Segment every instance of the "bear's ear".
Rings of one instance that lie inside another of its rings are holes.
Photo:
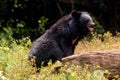
[[[75,17],[73,18],[78,19],[80,17],[81,13],[75,10],[74,9],[71,13],[72,17]]]

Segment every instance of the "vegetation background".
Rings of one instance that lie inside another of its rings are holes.
[[[83,68],[79,66],[70,65],[72,66],[70,66],[66,65],[66,66],[62,68],[60,73],[55,73],[54,71],[54,67],[57,66],[61,65],[60,61],[53,65],[52,66],[50,62],[48,67],[42,67],[41,72],[38,74],[36,73],[35,68],[31,67],[28,63],[27,57],[29,52],[29,49],[35,39],[43,34],[47,28],[48,29],[53,24],[60,18],[65,15],[71,12],[72,10],[87,11],[91,14],[96,24],[95,32],[86,38],[80,41],[77,47],[76,48],[75,53],[77,53],[87,51],[93,51],[114,50],[118,49],[120,50],[120,19],[120,9],[119,4],[120,6],[120,0],[0,0],[0,80],[107,80],[104,75],[104,73],[110,74],[108,73],[110,72],[106,70],[104,71],[100,70],[97,66],[98,69],[93,72],[90,72],[87,65]],[[119,76],[115,76],[116,79]]]
[[[0,36],[1,38],[5,38],[9,35],[17,39],[19,39],[23,38],[29,35],[32,41],[34,40],[42,34],[44,33],[44,29],[47,29],[60,18],[65,15],[71,12],[72,10],[87,11],[92,15],[94,16],[96,21],[106,30],[104,31],[109,31],[115,35],[117,31],[118,33],[120,30],[119,25],[120,27],[120,9],[119,4],[120,6],[120,0],[110,0],[112,1],[106,0],[0,0]],[[99,26],[98,29],[100,28]]]

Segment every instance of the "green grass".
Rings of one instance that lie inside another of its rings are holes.
[[[93,72],[90,72],[87,64],[83,69],[81,66],[75,66],[71,64],[69,66],[69,63],[65,65],[65,66],[61,68],[59,73],[57,73],[54,71],[54,67],[62,65],[60,64],[62,63],[58,62],[53,65],[49,61],[49,66],[45,67],[42,67],[40,73],[36,73],[35,68],[31,67],[27,59],[28,54],[29,52],[29,48],[31,45],[32,44],[29,38],[25,38],[21,40],[17,40],[17,41],[13,39],[8,41],[9,40],[1,40],[0,43],[0,80],[106,80],[103,74],[107,72],[99,69]],[[103,42],[98,38],[94,37],[94,39],[90,42],[85,39],[79,42],[79,43],[75,50],[75,53],[78,53],[88,51],[96,51],[111,50],[120,49],[120,35],[118,34],[117,36],[113,37],[112,37],[110,33],[106,33],[104,36],[104,40]]]

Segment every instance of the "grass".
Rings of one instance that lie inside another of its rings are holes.
[[[85,40],[79,41],[79,42],[77,46],[76,45],[75,53],[85,52],[88,51],[88,52],[91,51],[100,51],[115,50],[120,50],[120,34],[119,33],[115,36],[113,37],[111,33],[108,32],[103,35],[104,40],[102,42],[100,38],[96,37],[93,38],[90,42],[84,39]],[[100,34],[99,36],[101,36]]]
[[[103,75],[106,71],[99,70],[99,69],[93,72],[90,72],[87,65],[83,68],[80,66],[69,65],[69,63],[65,65],[65,66],[60,69],[60,73],[58,73],[54,72],[54,67],[61,65],[61,64],[62,63],[58,62],[53,65],[49,61],[49,66],[45,67],[42,67],[41,71],[40,73],[36,73],[34,68],[29,65],[27,58],[29,50],[29,48],[31,45],[32,44],[29,38],[25,38],[21,40],[17,40],[17,41],[13,39],[9,41],[7,40],[1,40],[0,43],[0,80],[107,80]],[[89,51],[95,51],[112,50],[120,49],[120,35],[118,34],[117,36],[113,37],[112,36],[110,33],[105,33],[103,37],[104,37],[104,41],[101,41],[99,38],[95,37],[91,40],[93,41],[88,41],[85,39],[79,42],[78,45],[77,47],[76,45],[75,53],[77,53]]]

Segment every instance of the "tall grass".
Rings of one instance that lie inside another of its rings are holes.
[[[61,65],[61,64],[62,63],[58,62],[53,65],[52,65],[50,61],[49,66],[45,67],[42,67],[40,73],[36,73],[36,72],[35,68],[29,65],[27,58],[29,51],[30,45],[31,47],[31,42],[29,38],[25,38],[21,40],[14,40],[14,39],[7,41],[9,40],[0,40],[0,80],[106,80],[103,74],[104,74],[104,71],[99,70],[99,69],[91,73],[86,65],[83,69],[81,66],[75,66],[71,64],[72,65],[67,64],[63,67],[61,68],[59,73],[57,73],[54,71],[54,67]],[[85,39],[79,42],[78,46],[76,46],[75,53],[78,53],[88,51],[94,51],[113,50],[120,49],[120,35],[118,34],[117,36],[113,37],[112,36],[110,33],[105,33],[103,37],[104,37],[104,41],[101,41],[99,38],[95,37],[91,40],[93,41],[88,41]]]
[[[95,35],[91,41],[87,41],[87,39],[83,39],[81,42],[80,40],[77,46],[76,45],[75,53],[85,52],[88,51],[88,52],[91,51],[100,51],[115,50],[120,50],[120,32],[119,34],[118,32],[116,36],[111,36],[113,35],[109,32],[105,33],[103,36],[101,35],[100,35],[99,34],[97,38]],[[101,38],[98,38],[102,36],[102,38],[104,39],[102,41]]]

